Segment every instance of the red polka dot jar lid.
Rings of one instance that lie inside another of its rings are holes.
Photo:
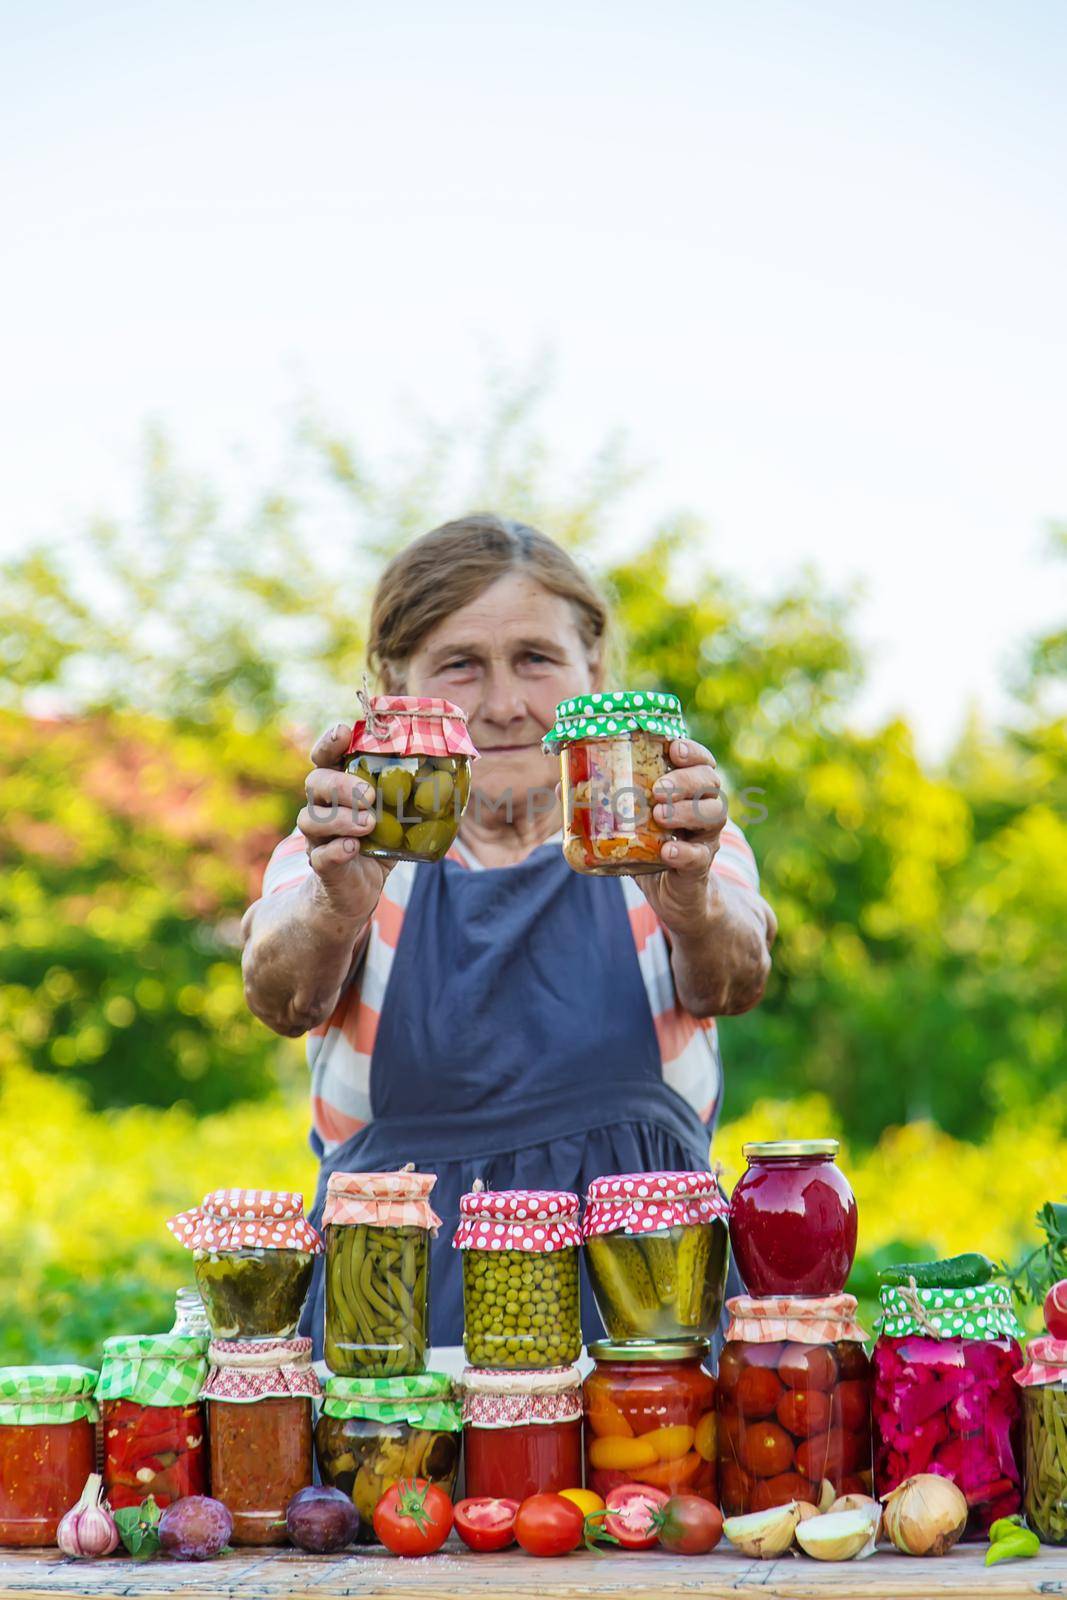
[[[580,1245],[579,1198],[572,1192],[525,1190],[497,1191],[475,1190],[461,1197],[459,1204],[460,1222],[452,1243],[458,1249],[517,1250],[532,1252],[551,1252]]]
[[[225,1252],[252,1248],[291,1249],[313,1254],[321,1253],[323,1246],[320,1236],[303,1215],[303,1193],[241,1189],[219,1189],[205,1196],[202,1205],[168,1219],[166,1226],[186,1248]]]
[[[682,1225],[705,1224],[718,1220],[727,1221],[728,1210],[714,1174],[708,1171],[660,1172],[606,1175],[591,1182],[587,1194],[587,1207],[583,1223],[583,1238],[614,1232],[643,1233]]]

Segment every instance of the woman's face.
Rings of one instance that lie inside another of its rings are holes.
[[[554,787],[559,777],[559,757],[544,755],[540,740],[553,722],[558,701],[599,687],[599,668],[587,655],[570,602],[547,591],[534,579],[518,571],[502,577],[425,637],[408,662],[403,685],[404,693],[449,699],[466,711],[471,735],[481,757],[473,766],[474,790],[488,805],[498,807],[510,789],[516,811],[532,789],[543,792],[528,803],[544,813],[554,808]]]

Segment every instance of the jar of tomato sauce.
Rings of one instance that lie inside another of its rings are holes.
[[[871,1494],[870,1363],[862,1342],[867,1336],[855,1320],[857,1301],[850,1294],[825,1297],[736,1297],[728,1301],[730,1320],[718,1370],[719,1489],[724,1516],[741,1515],[797,1500],[820,1505],[849,1492]]]
[[[716,1450],[715,1381],[703,1366],[709,1350],[708,1340],[690,1339],[673,1341],[596,1341],[588,1348],[596,1366],[584,1383],[587,1486],[605,1498],[612,1489],[628,1483],[652,1486],[673,1493],[693,1494],[716,1500]]]
[[[857,1208],[850,1185],[835,1163],[839,1141],[829,1139],[748,1143],[742,1147],[748,1168],[735,1187],[730,1206],[730,1238],[736,1264],[748,1291],[753,1296],[807,1295],[825,1296],[842,1292],[852,1267],[857,1241]]]
[[[104,1341],[102,1366],[95,1394],[101,1406],[104,1437],[103,1473],[106,1493],[113,1509],[136,1505],[151,1494],[162,1509],[174,1500],[207,1492],[207,1455],[200,1395],[207,1372],[207,1338],[193,1334],[118,1335]]]
[[[202,1396],[207,1405],[211,1494],[228,1507],[233,1519],[232,1544],[254,1546],[280,1545],[286,1542],[285,1513],[290,1498],[313,1481],[312,1402],[321,1395],[321,1387],[311,1364],[312,1341],[307,1337],[290,1340],[214,1342],[208,1349],[210,1368]]]
[[[60,1519],[78,1500],[95,1463],[95,1425],[97,1410],[93,1395],[98,1373],[78,1365],[18,1366],[0,1368],[0,1546],[53,1546]]]
[[[573,1365],[532,1371],[507,1371],[466,1368],[462,1380],[466,1489],[467,1496],[522,1500],[531,1495],[581,1486],[582,1476],[582,1391],[580,1374]]]

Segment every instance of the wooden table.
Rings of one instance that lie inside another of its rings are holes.
[[[0,1600],[43,1600],[47,1597],[86,1596],[91,1600],[129,1600],[179,1594],[201,1600],[322,1600],[353,1596],[394,1600],[506,1600],[526,1596],[544,1600],[641,1600],[735,1600],[736,1595],[758,1595],[769,1600],[883,1600],[1011,1600],[1024,1596],[1067,1596],[1067,1552],[1043,1548],[1036,1558],[985,1568],[983,1546],[964,1547],[939,1560],[915,1560],[886,1551],[864,1561],[828,1564],[797,1556],[756,1563],[721,1548],[706,1558],[673,1557],[661,1552],[595,1555],[584,1551],[564,1558],[536,1560],[516,1551],[474,1556],[452,1540],[436,1557],[402,1561],[376,1549],[320,1558],[287,1549],[256,1553],[236,1551],[213,1562],[192,1565],[161,1558],[143,1564],[113,1557],[97,1561],[72,1561],[54,1552],[0,1552]]]

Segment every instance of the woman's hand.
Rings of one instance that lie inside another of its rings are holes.
[[[665,927],[676,936],[703,930],[709,915],[709,877],[727,815],[727,802],[713,755],[706,748],[689,738],[673,740],[667,752],[673,769],[657,781],[653,790],[653,819],[668,830],[684,830],[683,836],[665,844],[660,855],[668,871],[640,876],[636,880]]]
[[[307,803],[298,816],[297,825],[307,842],[307,855],[329,909],[361,926],[373,913],[391,864],[360,853],[360,842],[375,826],[375,790],[363,780],[339,770],[338,765],[348,748],[352,729],[343,723],[335,725],[320,737],[311,751],[312,768],[305,785]]]

